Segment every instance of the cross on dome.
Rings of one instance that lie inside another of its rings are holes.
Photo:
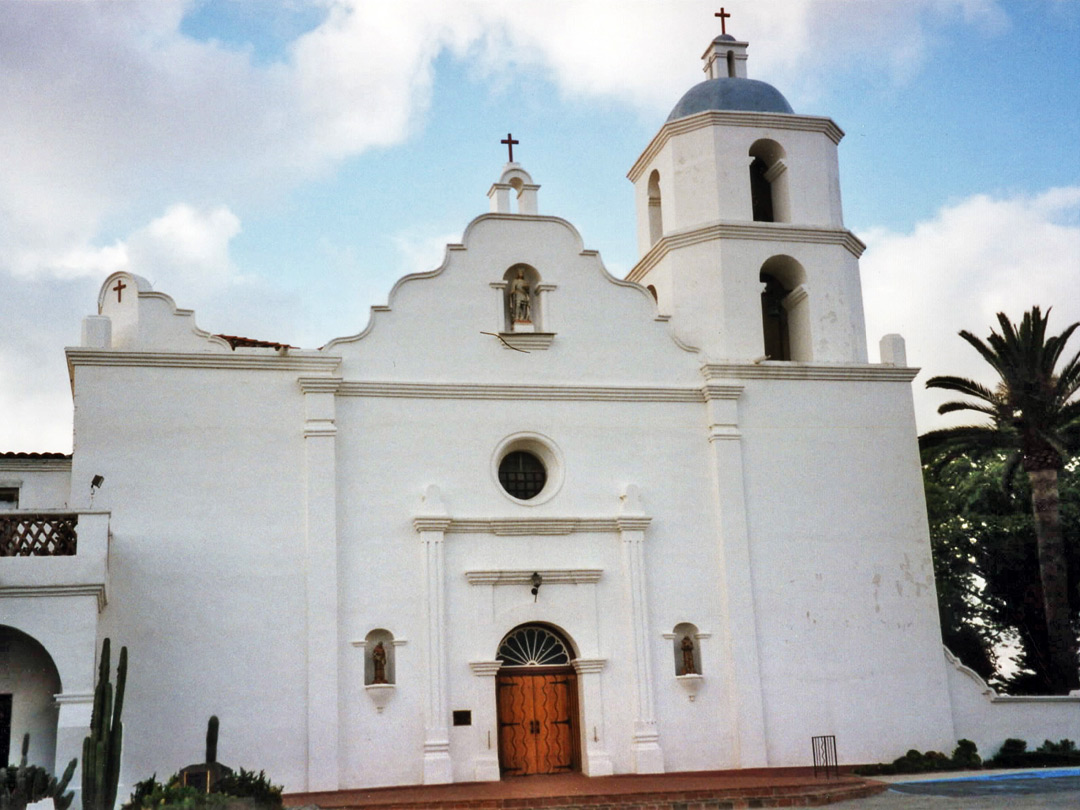
[[[721,7],[720,12],[714,13],[714,17],[719,17],[721,20],[722,30],[722,34],[726,34],[726,19],[732,16],[730,13],[726,13],[724,7]]]

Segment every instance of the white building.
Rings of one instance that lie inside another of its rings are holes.
[[[511,773],[581,770],[588,775],[808,764],[813,735],[835,735],[842,762],[891,760],[909,748],[950,750],[961,735],[991,747],[1027,721],[982,722],[996,700],[942,651],[910,387],[912,376],[898,335],[882,340],[880,363],[868,363],[858,264],[864,246],[842,224],[837,155],[842,131],[828,118],[793,113],[778,90],[745,77],[746,43],[721,35],[704,54],[709,79],[689,90],[629,172],[636,191],[641,259],[625,281],[610,276],[570,223],[538,212],[538,187],[520,164],[508,163],[489,193],[491,211],[474,219],[438,269],[402,278],[362,332],[313,350],[211,334],[141,277],[119,272],[105,281],[79,347],[67,349],[74,401],[74,454],[69,458],[0,456],[0,504],[18,510],[0,519],[0,652],[0,697],[10,694],[6,734],[16,741],[30,729],[37,761],[64,763],[78,754],[89,717],[96,651],[105,637],[130,648],[122,782],[167,774],[199,758],[207,717],[220,715],[222,761],[265,770],[291,790],[496,779]],[[1037,705],[1037,739],[1080,727],[1075,698]],[[48,531],[74,518],[76,542]]]

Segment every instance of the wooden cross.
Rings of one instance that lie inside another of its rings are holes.
[[[128,286],[123,283],[122,279],[118,279],[117,284],[112,290],[117,292],[118,296],[118,303],[122,302],[122,290]]]
[[[513,164],[513,153],[512,151],[513,145],[521,143],[517,140],[513,139],[511,134],[509,132],[506,139],[502,140],[499,142],[508,146],[509,154],[509,162]]]
[[[714,16],[721,18],[722,34],[726,34],[726,19],[731,17],[730,13],[726,13],[724,8],[722,7],[719,13],[714,13]]]

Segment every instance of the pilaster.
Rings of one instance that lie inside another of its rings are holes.
[[[718,525],[718,546],[722,572],[721,593],[728,621],[727,639],[730,655],[727,677],[728,712],[737,722],[736,745],[738,766],[744,768],[768,766],[752,572],[746,511],[743,461],[738,418],[738,401],[743,391],[742,385],[715,379],[706,366],[703,370],[706,380],[704,388],[708,418],[708,439],[712,449]]]
[[[495,679],[502,664],[500,660],[481,660],[469,662],[470,669],[477,677],[479,685],[475,692],[477,697],[474,703],[474,726],[480,738],[478,748],[479,752],[474,760],[474,777],[476,781],[499,781],[501,777],[498,755],[498,727],[496,701],[491,698],[496,694]]]
[[[629,593],[631,628],[633,639],[636,691],[637,702],[632,745],[635,773],[659,773],[664,771],[663,757],[654,709],[653,686],[648,627],[647,589],[643,552],[645,530],[651,520],[643,514],[638,488],[630,484],[622,498],[622,512],[617,519],[623,550],[625,580]]]
[[[581,713],[583,727],[581,735],[584,739],[582,769],[583,773],[588,776],[604,776],[613,774],[613,765],[607,749],[604,733],[604,712],[601,673],[606,665],[606,658],[583,659],[579,658],[571,662],[578,675],[582,702]]]
[[[452,763],[449,752],[449,742],[447,682],[447,667],[445,647],[444,540],[446,531],[450,525],[438,488],[431,484],[424,493],[422,514],[414,519],[414,527],[419,534],[423,555],[426,613],[426,650],[428,677],[424,743],[423,748],[423,784],[449,783],[453,781]]]
[[[300,382],[305,398],[305,504],[307,691],[307,791],[335,790],[339,787],[338,760],[339,724],[338,676],[338,621],[335,392],[341,380],[336,378],[305,378]]]

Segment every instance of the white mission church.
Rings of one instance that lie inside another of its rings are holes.
[[[578,771],[591,775],[809,764],[812,735],[835,735],[841,763],[889,760],[910,748],[948,750],[966,736],[990,754],[1006,736],[1080,737],[1080,698],[1012,699],[995,695],[942,649],[910,385],[900,336],[882,339],[879,362],[868,361],[858,263],[864,245],[843,226],[837,155],[842,132],[830,118],[794,113],[780,91],[746,76],[747,44],[724,34],[704,54],[706,80],[688,90],[628,173],[636,193],[640,260],[625,280],[613,278],[569,222],[540,212],[537,184],[519,163],[509,162],[489,191],[490,211],[473,220],[439,267],[401,279],[361,332],[313,350],[208,333],[168,295],[126,272],[106,279],[78,346],[66,349],[74,400],[73,455],[0,455],[0,535],[0,747],[32,734],[31,759],[58,767],[80,752],[90,713],[96,653],[105,637],[130,648],[122,785],[199,760],[208,716],[221,716],[221,760],[266,771],[291,791],[509,778],[518,774]]]

